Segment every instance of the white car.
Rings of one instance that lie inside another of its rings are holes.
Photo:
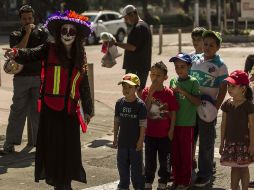
[[[95,29],[93,33],[88,37],[87,42],[89,44],[93,44],[98,43],[100,37],[100,33],[104,32],[108,32],[114,35],[117,41],[122,42],[124,39],[126,35],[127,31],[127,27],[125,23],[123,18],[120,18],[121,14],[117,12],[113,11],[104,11],[92,12],[88,11],[90,12],[84,12],[80,15],[86,16],[88,17],[90,22],[92,23],[92,27]]]

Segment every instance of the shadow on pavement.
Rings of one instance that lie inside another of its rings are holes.
[[[88,147],[91,148],[97,148],[102,146],[106,146],[112,148],[113,148],[112,141],[103,139],[98,139],[100,140],[95,140],[90,143],[89,143]]]
[[[6,173],[8,170],[8,168],[23,168],[31,166],[34,161],[35,156],[35,152],[29,152],[34,148],[31,146],[26,146],[19,152],[9,153],[11,154],[5,155],[1,155],[0,158],[0,175]]]

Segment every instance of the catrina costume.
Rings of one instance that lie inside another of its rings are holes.
[[[86,56],[84,51],[84,64],[80,66],[75,63],[75,58],[66,58],[69,63],[67,67],[63,65],[57,53],[57,44],[48,42],[36,48],[30,49],[19,49],[15,61],[21,64],[26,64],[26,60],[38,60],[40,59],[44,61],[44,74],[41,91],[41,98],[40,121],[37,140],[35,164],[35,181],[45,180],[47,184],[57,187],[64,187],[59,189],[68,189],[70,186],[72,180],[86,183],[86,174],[82,165],[81,154],[80,131],[80,116],[77,114],[79,106],[83,107],[84,114],[91,115],[92,111],[92,102],[86,69],[82,69],[86,63]],[[47,20],[45,25],[53,36],[58,32],[63,24],[70,24],[74,25],[77,31],[77,36],[80,31],[83,38],[88,36],[92,31],[91,25],[87,17],[79,15],[72,11],[66,11],[62,13],[59,12],[50,16]]]

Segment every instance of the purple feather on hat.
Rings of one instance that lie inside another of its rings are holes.
[[[59,23],[64,24],[73,24],[78,27],[78,29],[82,30],[83,31],[85,36],[89,36],[94,30],[91,25],[91,22],[88,21],[89,18],[85,16],[80,15],[75,12],[70,10],[66,10],[66,11],[62,13],[59,11],[56,12],[50,15],[46,21],[47,22],[43,25],[46,27],[47,27],[50,33],[53,34],[55,33],[56,29],[59,25]]]

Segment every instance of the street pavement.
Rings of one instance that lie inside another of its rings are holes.
[[[100,60],[103,55],[100,51],[100,45],[86,47],[88,62],[93,63],[94,75],[95,111],[95,115],[90,124],[86,134],[81,134],[82,152],[82,156],[83,164],[86,170],[88,183],[84,184],[73,181],[73,188],[76,190],[110,190],[116,189],[118,177],[116,162],[116,149],[112,149],[112,134],[114,107],[116,100],[122,96],[121,87],[116,84],[121,78],[125,71],[121,69],[123,56],[117,59],[118,64],[111,68],[105,68],[101,67]],[[48,190],[53,188],[43,182],[35,183],[33,178],[35,149],[27,146],[27,133],[25,128],[23,136],[22,144],[16,147],[16,152],[8,156],[0,157],[0,190],[8,189],[11,190]],[[253,53],[253,48],[254,44],[250,43],[246,44],[229,44],[223,44],[219,52],[227,65],[230,72],[236,69],[243,69],[245,59],[248,54]],[[6,126],[8,122],[9,108],[11,104],[12,92],[12,76],[4,73],[1,65],[1,80],[2,84],[0,88],[0,149],[3,144],[5,137]],[[159,38],[156,34],[153,38],[153,63],[157,61],[162,61],[167,64],[169,79],[175,75],[173,64],[168,62],[169,58],[177,54],[178,50],[177,41],[178,43],[178,34],[163,35],[163,47],[162,54],[158,56],[158,44]],[[211,189],[220,190],[229,188],[230,184],[230,168],[220,166],[218,150],[219,145],[220,133],[219,127],[221,120],[221,112],[219,112],[218,123],[216,127],[217,130],[216,149],[215,159],[217,163],[217,171],[214,177],[214,181],[211,186],[205,188],[201,188],[201,190]],[[190,33],[182,34],[182,52],[189,52],[193,50],[191,43]],[[8,36],[0,36],[0,48],[8,47]],[[0,63],[4,62],[3,51],[0,50]],[[254,167],[251,165],[251,177],[254,178]],[[166,80],[165,85],[169,85],[169,80]],[[156,188],[157,182],[154,182],[154,188]],[[151,84],[149,77],[147,84]],[[123,50],[119,49],[122,54]]]

